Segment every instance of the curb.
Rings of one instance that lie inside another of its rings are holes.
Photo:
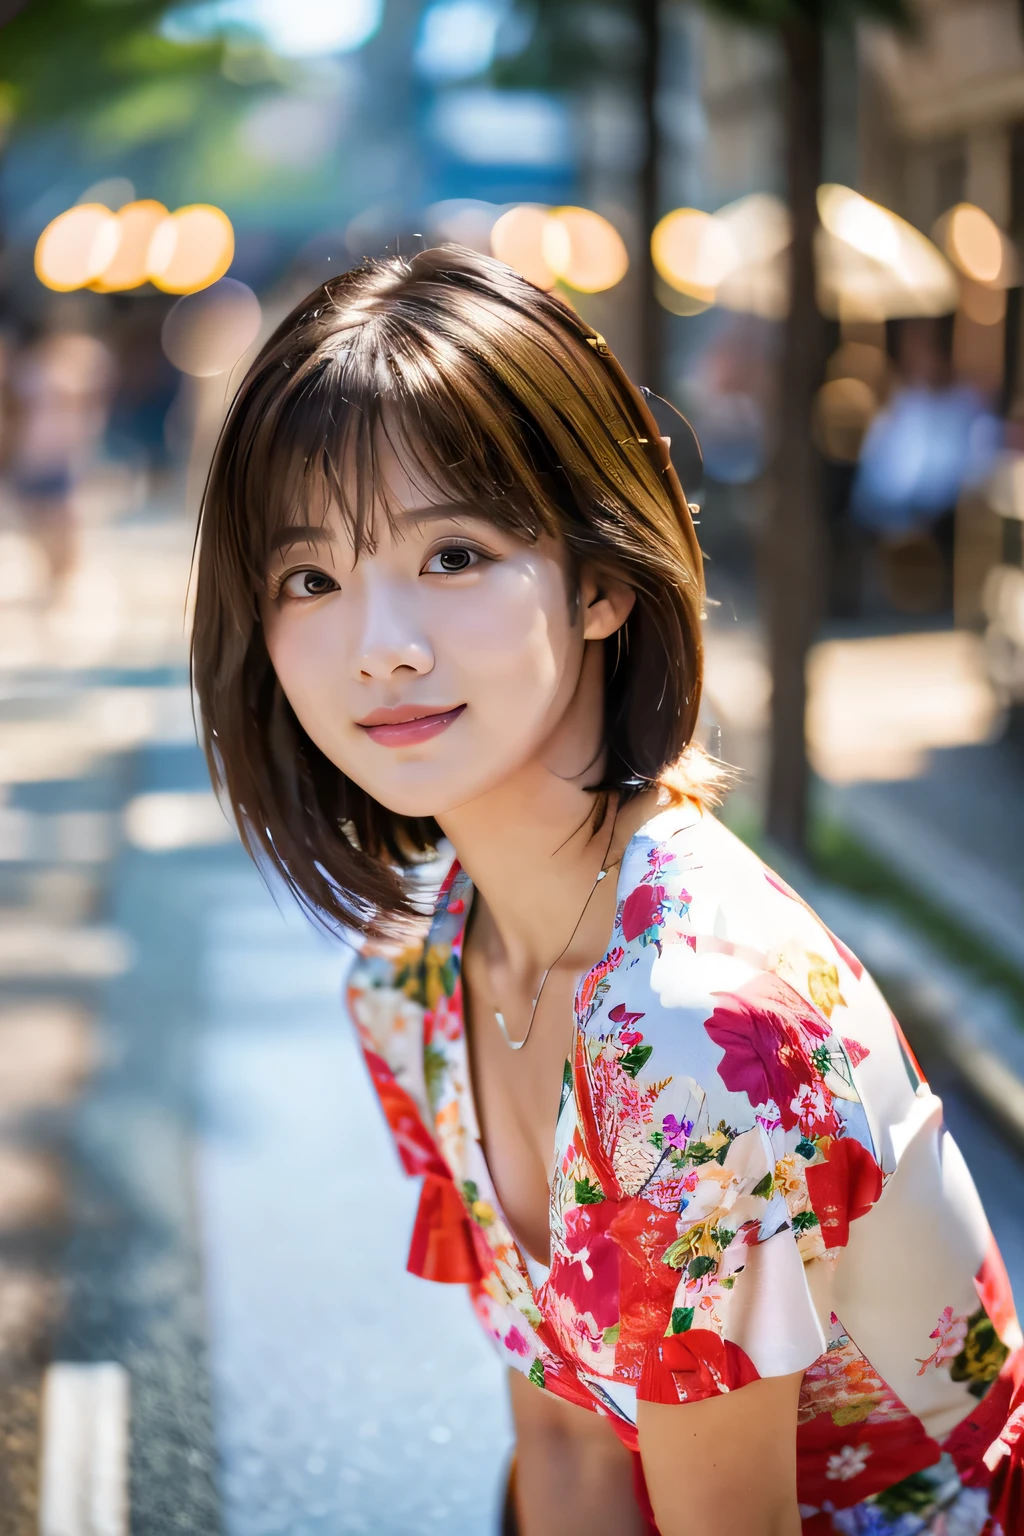
[[[1024,973],[1024,895],[976,857],[959,848],[954,853],[935,828],[889,804],[883,794],[870,784],[842,789],[824,784],[821,788],[822,807],[909,885],[924,893],[930,891],[940,905],[947,896],[937,888],[937,872],[955,870],[959,920],[966,931],[971,932],[1017,970]]]
[[[967,975],[887,907],[872,905],[846,891],[824,883],[805,866],[772,847],[767,856],[824,921],[855,951],[886,995],[913,1045],[941,1059],[958,1077],[966,1091],[1017,1152],[1024,1156],[1024,1033],[1006,996]]]

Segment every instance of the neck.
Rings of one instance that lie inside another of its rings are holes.
[[[603,654],[600,642],[586,648],[576,693],[559,726],[538,755],[486,793],[436,818],[476,889],[473,928],[481,947],[522,979],[526,987],[559,955],[581,913],[587,917],[566,960],[597,947],[610,930],[614,914],[615,879],[608,879],[587,906],[601,868],[616,863],[631,835],[653,812],[658,792],[646,792],[620,808],[612,795],[603,825],[594,827],[595,797],[585,788],[602,777]]]
[[[567,915],[578,914],[594,884],[607,850],[616,806],[613,796],[603,824],[594,831],[594,797],[578,782],[561,780],[539,763],[531,763],[492,792],[438,819],[483,904],[503,950],[514,967],[525,971],[549,964],[560,943],[565,943]]]

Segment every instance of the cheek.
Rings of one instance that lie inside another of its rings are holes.
[[[473,687],[475,703],[490,712],[523,695],[538,703],[556,692],[565,674],[577,672],[582,644],[578,627],[572,626],[562,571],[550,561],[526,559],[509,561],[496,568],[490,578],[450,610],[447,631],[449,652],[462,677]]]
[[[267,651],[281,687],[301,724],[313,740],[323,748],[324,729],[335,712],[325,707],[332,698],[336,701],[339,671],[343,664],[343,639],[336,622],[326,621],[324,614],[311,613],[273,615],[265,626]]]

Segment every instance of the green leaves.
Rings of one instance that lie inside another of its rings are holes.
[[[937,1501],[939,1491],[933,1479],[925,1472],[916,1472],[874,1496],[873,1503],[895,1518],[908,1514],[922,1515],[933,1508]]]
[[[752,1193],[755,1197],[770,1198],[773,1192],[774,1186],[774,1177],[772,1172],[768,1172],[764,1176],[754,1188]]]
[[[714,1257],[703,1255],[693,1259],[687,1267],[687,1276],[693,1280],[699,1279],[716,1269],[717,1261]]]
[[[671,1316],[671,1334],[678,1334],[687,1331],[691,1328],[694,1314],[694,1307],[674,1307]]]
[[[0,63],[0,77],[16,85],[18,117],[29,123],[57,120],[82,111],[116,113],[115,102],[125,92],[128,98],[150,84],[176,82],[179,89],[172,108],[169,91],[159,105],[147,99],[140,107],[143,134],[180,131],[185,89],[194,82],[216,76],[224,52],[222,42],[180,44],[161,37],[158,26],[171,5],[168,0],[123,0],[117,4],[100,4],[82,0],[32,0],[4,26]],[[130,107],[123,107],[112,138],[124,138],[129,125]]]
[[[536,1386],[543,1389],[545,1385],[545,1375],[543,1363],[538,1357],[532,1362],[528,1375],[528,1379]]]
[[[604,1192],[599,1185],[589,1178],[574,1180],[575,1198],[577,1205],[597,1204],[603,1202],[605,1198]]]
[[[811,1052],[811,1060],[823,1078],[828,1073],[832,1065],[832,1053],[826,1045],[820,1045]]]
[[[393,985],[399,990],[403,992],[412,1000],[426,1007],[427,1002],[426,991],[426,967],[421,950],[414,959],[398,967],[395,972]]]
[[[427,1096],[431,1105],[436,1105],[439,1101],[448,1067],[447,1060],[443,1052],[433,1044],[426,1046],[424,1052],[424,1073]]]
[[[450,998],[454,995],[459,975],[456,959],[453,955],[449,955],[445,960],[440,968],[440,976],[446,997]]]
[[[992,1322],[982,1306],[968,1318],[968,1330],[961,1353],[950,1363],[951,1380],[968,1382],[971,1393],[980,1399],[985,1395],[988,1387],[998,1376],[1009,1352],[1000,1339]]]
[[[635,1079],[654,1051],[652,1045],[638,1044],[629,1048],[619,1062],[620,1068]]]
[[[792,1223],[794,1230],[798,1233],[809,1231],[819,1226],[819,1219],[812,1210],[799,1212],[793,1216]]]
[[[573,1087],[573,1070],[571,1061],[567,1058],[564,1064],[559,1103],[558,1116],[559,1120],[566,1104],[571,1095]]]

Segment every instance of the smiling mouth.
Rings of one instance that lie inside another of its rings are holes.
[[[466,708],[465,703],[446,710],[426,710],[412,706],[375,710],[357,725],[377,744],[394,747],[419,743],[438,735],[456,721]]]

